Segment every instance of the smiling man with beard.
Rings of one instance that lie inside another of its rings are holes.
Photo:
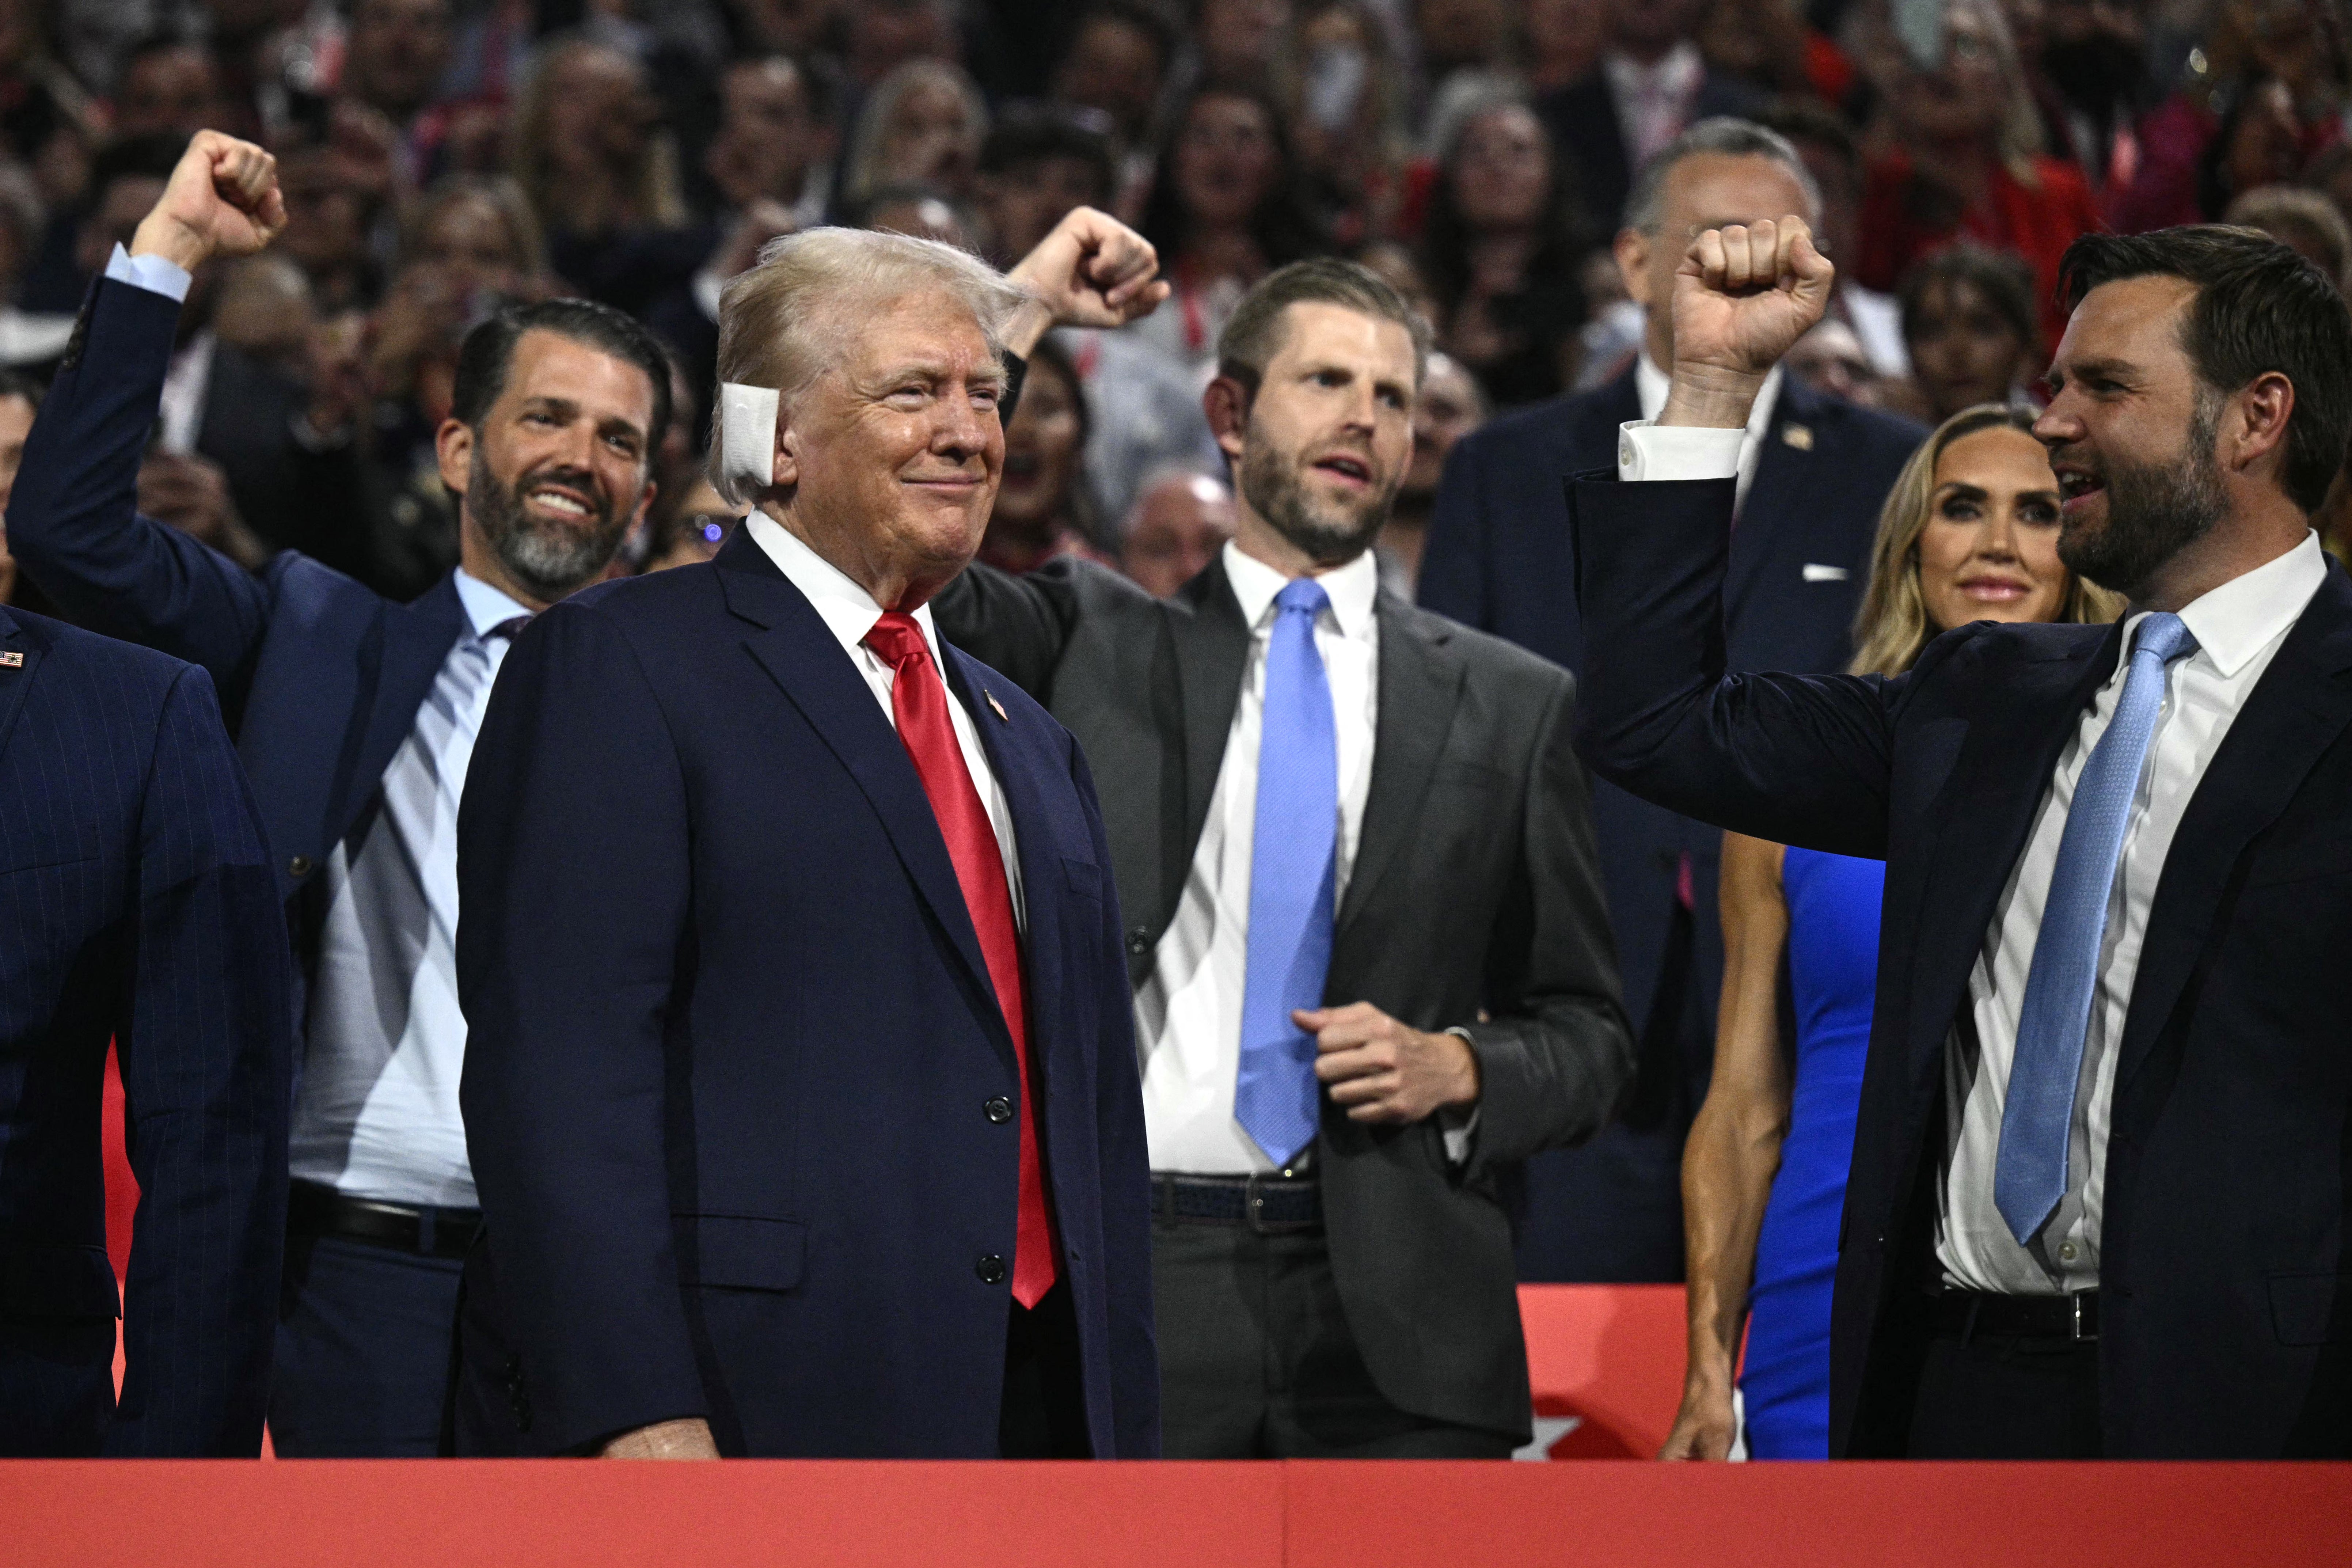
[[[1619,480],[1570,484],[1580,604],[1591,636],[1587,749],[1597,773],[1656,803],[1749,835],[1887,863],[1876,1000],[1846,1197],[1832,1321],[1831,1454],[1952,1459],[2352,1457],[2352,1262],[2345,1252],[2352,931],[2352,587],[2309,527],[2352,433],[2352,315],[2333,281],[2286,247],[2246,228],[2197,227],[2076,239],[2063,262],[2072,310],[2036,426],[2062,486],[2061,559],[2132,602],[2114,626],[1979,623],[1946,633],[1897,678],[1724,674],[1722,605],[1739,433],[1764,375],[1821,312],[1834,276],[1799,219],[1700,234],[1676,277],[1674,384],[1655,426],[1624,427]]]
[[[1608,1116],[1631,1072],[1632,1049],[1598,879],[1583,773],[1571,752],[1572,678],[1516,647],[1420,610],[1381,588],[1371,552],[1411,459],[1412,410],[1427,359],[1426,329],[1391,287],[1352,263],[1314,259],[1273,272],[1243,300],[1223,335],[1205,410],[1237,478],[1237,532],[1208,569],[1165,601],[1089,563],[1061,561],[1018,579],[975,565],[934,602],[943,632],[1021,682],[1080,739],[1100,784],[1135,1005],[1154,1194],[1154,1267],[1165,1450],[1171,1457],[1501,1457],[1528,1436],[1529,1399],[1505,1196],[1529,1153],[1586,1137]]]
[[[454,990],[457,805],[492,679],[529,616],[598,578],[652,493],[646,457],[669,419],[668,371],[656,342],[628,317],[585,300],[552,300],[485,321],[463,343],[450,417],[438,432],[441,477],[461,501],[461,566],[411,605],[394,604],[303,554],[282,552],[258,576],[135,509],[135,483],[191,272],[239,244],[238,215],[276,198],[274,176],[257,197],[215,173],[258,151],[209,132],[196,137],[157,205],[93,290],[69,357],[30,436],[11,502],[11,543],[28,574],[81,625],[202,664],[218,689],[264,819],[305,985],[303,1054],[292,1123],[289,1225],[268,1419],[277,1451],[287,1456],[428,1457],[439,1447],[460,1261],[480,1223],[457,1098],[467,1029]]]

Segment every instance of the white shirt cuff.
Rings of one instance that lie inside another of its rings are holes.
[[[191,284],[191,273],[163,257],[148,254],[131,257],[119,242],[114,247],[104,272],[107,278],[166,296],[184,304]]]
[[[1622,481],[1736,479],[1745,429],[1662,426],[1644,420],[1625,422],[1621,427],[1618,470]]]
[[[1448,1163],[1457,1168],[1468,1163],[1483,1108],[1475,1104],[1467,1108],[1445,1107],[1437,1112],[1442,1139]],[[1475,1051],[1475,1043],[1466,1029],[1457,1026],[1444,1031],[1461,1038]]]

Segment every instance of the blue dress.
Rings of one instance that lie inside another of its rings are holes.
[[[1789,911],[1789,972],[1797,1035],[1790,1121],[1759,1239],[1742,1379],[1748,1452],[1757,1459],[1827,1458],[1829,1335],[1837,1237],[1853,1147],[1874,998],[1885,863],[1789,847],[1785,853],[1781,879]]]

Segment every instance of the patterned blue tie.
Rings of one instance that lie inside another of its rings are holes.
[[[2094,748],[2079,777],[2066,819],[2032,960],[2007,1091],[1995,1174],[1995,1204],[2020,1246],[2027,1245],[2057,1208],[2068,1187],[2070,1131],[2110,900],[2127,820],[2166,689],[2166,665],[2195,650],[2196,640],[2178,616],[2155,612],[2137,626],[2125,684],[2109,725]]]
[[[1320,584],[1299,578],[1279,593],[1266,657],[1263,721],[1253,834],[1249,913],[1235,1116],[1269,1159],[1286,1167],[1314,1141],[1319,1120],[1319,1087],[1313,1069],[1318,1052],[1315,1038],[1295,1026],[1290,1012],[1321,1006],[1332,945],[1339,805],[1336,726],[1327,676],[1315,639],[1317,618],[1328,601]]]

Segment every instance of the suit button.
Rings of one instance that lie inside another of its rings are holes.
[[[307,876],[312,870],[313,863],[310,858],[303,855],[296,855],[289,859],[289,875],[298,879]]]
[[[1003,1283],[1007,1274],[1006,1266],[1002,1257],[992,1254],[982,1255],[976,1264],[976,1275],[985,1284],[992,1286]]]
[[[1131,957],[1143,957],[1150,950],[1150,941],[1148,928],[1137,927],[1129,932],[1126,941],[1126,948]]]
[[[996,1095],[984,1101],[983,1110],[988,1121],[992,1123],[1002,1125],[1011,1121],[1014,1112],[1008,1098]]]

